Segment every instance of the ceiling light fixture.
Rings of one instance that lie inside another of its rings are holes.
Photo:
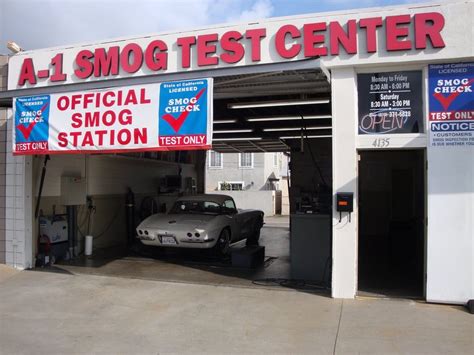
[[[213,124],[219,124],[236,123],[237,121],[237,119],[230,119],[226,120],[215,120],[214,119]]]
[[[331,135],[310,135],[308,136],[304,135],[303,138],[329,138],[333,136]],[[299,139],[303,137],[300,135],[296,135],[298,136],[286,136],[278,137],[281,139]]]
[[[241,103],[233,103],[227,105],[229,109],[257,108],[262,107],[288,106],[310,105],[321,104],[326,104],[331,101],[328,99],[307,99],[303,100],[295,100],[273,101],[247,102]]]
[[[258,140],[262,140],[262,138],[260,137],[255,137],[237,138],[215,138],[214,136],[213,141],[213,142],[224,141],[249,141]]]
[[[233,133],[248,133],[253,132],[253,129],[238,129],[234,130],[214,130],[214,133],[224,134]]]
[[[268,132],[285,131],[296,131],[304,129],[309,130],[321,130],[332,129],[332,127],[330,126],[319,126],[317,127],[308,127],[304,128],[300,127],[282,128],[267,128],[263,129],[264,132]]]
[[[266,117],[248,118],[247,121],[250,122],[255,122],[274,121],[281,121],[296,120],[300,120],[303,118],[304,120],[321,119],[329,119],[333,117],[330,115],[309,115],[307,116],[291,116],[277,117],[279,116],[273,117]]]

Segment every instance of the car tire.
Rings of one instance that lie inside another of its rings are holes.
[[[229,254],[230,250],[230,242],[231,238],[229,229],[225,228],[221,232],[217,241],[213,249],[214,254],[219,257],[223,257]]]

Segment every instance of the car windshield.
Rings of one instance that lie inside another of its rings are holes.
[[[209,201],[177,201],[174,205],[170,211],[170,214],[209,214],[216,215],[221,213],[222,211],[221,205],[217,203]]]

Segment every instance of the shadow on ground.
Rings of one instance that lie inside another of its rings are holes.
[[[290,280],[289,239],[289,232],[288,219],[279,218],[275,223],[268,223],[262,229],[260,241],[260,245],[265,246],[266,254],[263,265],[254,269],[241,268],[232,266],[230,257],[223,259],[216,258],[211,253],[200,250],[184,249],[164,249],[138,244],[131,248],[112,248],[93,251],[94,255],[89,257],[83,256],[77,257],[73,260],[60,262],[51,267],[41,268],[36,270],[69,274],[88,274],[173,282],[195,283],[199,284],[265,288],[296,289],[300,291],[329,296],[329,290],[318,282],[309,282]],[[242,242],[232,245],[233,249],[242,248],[246,243]]]

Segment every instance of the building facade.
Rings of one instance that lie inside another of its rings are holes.
[[[132,39],[19,53],[9,58],[7,91],[0,94],[0,103],[7,109],[5,235],[5,262],[23,268],[33,267],[36,223],[34,212],[42,159],[31,155],[12,155],[14,124],[13,97],[44,95],[189,79],[212,78],[220,85],[215,85],[214,125],[229,125],[229,130],[214,130],[212,149],[222,152],[290,151],[306,162],[296,168],[301,182],[295,206],[320,202],[322,193],[331,196],[331,293],[335,298],[354,298],[371,274],[381,285],[390,270],[372,266],[390,259],[396,270],[411,270],[422,298],[433,302],[464,303],[474,298],[474,153],[473,98],[472,94],[474,51],[473,1],[452,1],[422,5],[410,5],[289,17]],[[61,175],[76,172],[94,181],[94,188],[108,190],[110,183],[124,177],[118,169],[106,168],[95,155],[81,159],[59,154],[53,179],[58,182]],[[194,178],[206,170],[205,157],[188,165]],[[399,256],[405,249],[418,255],[413,265],[405,263]],[[280,105],[301,105],[291,112],[269,103],[282,98]],[[63,65],[50,79],[44,68],[56,69],[59,59]],[[235,115],[235,101],[244,110],[252,105],[245,115]],[[138,187],[143,186],[131,167],[127,171]],[[143,60],[132,63],[126,61],[132,51]],[[304,110],[302,101],[309,105],[308,91],[316,108]],[[170,168],[176,174],[184,170],[178,163]],[[264,86],[266,91],[258,96],[248,96]],[[246,86],[238,89],[243,77],[247,80]],[[155,177],[149,175],[149,188]],[[127,181],[114,186],[126,187]],[[121,62],[119,49],[125,53]]]
[[[283,152],[267,153],[254,153],[250,152],[242,153],[222,153],[210,150],[208,153],[206,167],[206,193],[223,193],[232,195],[239,207],[243,209],[248,209],[257,208],[263,210],[266,215],[285,214],[290,214],[288,210],[283,211],[282,207],[288,205],[288,195],[283,196],[281,191],[286,188],[281,184],[287,184],[288,160],[287,156]]]
[[[209,150],[206,167],[206,192],[221,191],[240,191],[253,190],[257,191],[268,190],[280,190],[281,178],[286,175],[284,170],[287,170],[287,158],[282,152],[274,153],[222,153]]]

